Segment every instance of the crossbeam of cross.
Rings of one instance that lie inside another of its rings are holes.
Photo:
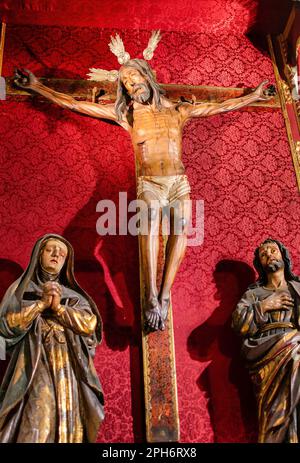
[[[103,104],[113,103],[116,98],[116,83],[106,81],[100,82],[96,82],[88,80],[60,79],[48,78],[39,78],[40,82],[60,92],[69,94],[75,98],[80,99],[95,100]],[[221,102],[231,98],[235,98],[249,94],[254,89],[248,88],[220,87],[214,86],[198,86],[170,84],[160,84],[166,92],[168,98],[173,101],[179,101],[183,99],[191,101],[193,100],[197,103],[206,102]],[[15,86],[12,78],[6,78],[6,92],[9,97],[29,97],[31,94]],[[254,108],[280,108],[279,97],[276,95],[268,101],[262,101],[250,104],[249,107]],[[38,96],[39,100],[44,97]]]

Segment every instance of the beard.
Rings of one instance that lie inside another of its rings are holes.
[[[140,83],[142,84],[137,84],[134,89],[135,91],[133,95],[132,94],[132,99],[137,102],[142,104],[147,102],[151,99],[152,93],[150,87],[145,83]],[[144,90],[143,91],[138,93],[137,95],[135,92],[140,89]]]
[[[284,263],[283,260],[279,259],[280,260],[275,259],[277,260],[274,260],[268,264],[266,265],[265,269],[267,273],[274,273],[280,269],[284,267]]]

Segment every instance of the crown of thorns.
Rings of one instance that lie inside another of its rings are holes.
[[[125,49],[124,44],[120,36],[117,33],[115,37],[111,36],[111,40],[108,46],[113,54],[117,56],[119,64],[123,65],[130,60],[130,55]],[[117,80],[119,71],[115,70],[108,71],[106,70],[94,68],[90,68],[89,71],[90,71],[87,75],[89,80],[98,81],[102,81],[106,80],[113,81]],[[143,54],[144,59],[148,61],[152,59],[155,50],[161,38],[160,30],[156,30],[158,31],[153,31],[147,45],[146,49],[144,49]]]

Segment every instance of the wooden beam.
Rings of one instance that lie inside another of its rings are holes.
[[[4,22],[2,22],[1,32],[0,45],[0,77],[2,74],[3,56],[4,51],[5,37],[6,27],[6,23]]]
[[[180,430],[178,406],[175,355],[172,308],[172,302],[170,304],[165,331],[146,332],[144,329],[144,319],[143,319],[145,299],[145,292],[144,275],[142,266],[141,251],[140,246],[140,295],[142,315],[142,328],[143,332],[142,337],[143,361],[144,387],[145,407],[146,439],[148,443],[169,442],[178,442],[180,438]],[[163,272],[165,257],[165,248],[167,237],[160,236],[160,250],[158,262],[158,286],[160,286]]]
[[[291,30],[293,24],[295,20],[296,14],[296,9],[294,4],[293,6],[290,13],[287,23],[284,30],[283,35],[284,39],[287,40]]]
[[[71,95],[78,99],[93,100],[93,93],[100,95],[99,102],[104,104],[114,102],[116,98],[116,84],[108,81],[98,82],[83,80],[40,78],[39,80],[45,85],[55,89],[57,91]],[[166,91],[167,97],[173,101],[179,101],[181,97],[190,101],[194,95],[197,102],[221,102],[229,98],[233,98],[245,95],[251,92],[254,89],[242,88],[206,86],[198,86],[167,84],[160,84]],[[22,89],[19,89],[14,86],[12,78],[6,78],[6,91],[8,96],[13,97],[27,97],[31,94]],[[266,108],[280,108],[279,98],[277,95],[270,100],[254,103],[248,106]]]

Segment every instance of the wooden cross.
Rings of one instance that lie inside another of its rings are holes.
[[[173,326],[172,319],[172,311],[170,307],[165,331],[158,331],[147,333],[143,332],[142,340],[143,350],[144,383],[146,424],[146,434],[148,442],[177,442],[180,438],[175,359]],[[104,104],[115,102],[116,97],[116,84],[109,82],[95,82],[84,80],[54,79],[40,79],[45,85],[79,99],[95,101]],[[227,99],[246,95],[252,89],[178,85],[169,84],[161,86],[165,89],[167,98],[175,102],[183,99],[198,102],[221,102]],[[11,79],[6,79],[8,98],[19,99],[28,98],[29,94],[25,91],[14,87]],[[252,110],[271,108],[280,108],[279,99],[276,96],[270,100],[251,104]],[[144,285],[144,275],[142,266],[140,263],[140,286],[141,308],[143,309],[145,296]],[[158,278],[162,276],[164,257],[162,252],[159,259]]]

